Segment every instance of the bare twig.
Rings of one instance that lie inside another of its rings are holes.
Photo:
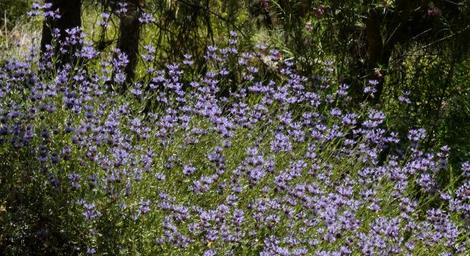
[[[429,47],[438,43],[446,40],[456,36],[464,32],[470,28],[470,25],[467,25],[465,28],[457,32],[444,37],[437,40],[426,45],[425,45],[422,47],[423,49]]]
[[[211,10],[209,6],[203,6],[196,4],[187,2],[186,0],[175,0],[177,1],[194,8],[199,8],[204,10],[221,20],[232,25],[243,37],[247,38],[247,36],[242,30],[242,29],[237,26],[237,25],[223,17],[218,13],[215,12]]]

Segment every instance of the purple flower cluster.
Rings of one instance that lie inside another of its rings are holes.
[[[170,64],[160,70],[149,68],[150,78],[136,82],[125,95],[118,95],[104,87],[109,82],[117,86],[125,82],[124,68],[128,62],[126,55],[117,51],[108,59],[99,59],[101,65],[76,67],[64,66],[51,78],[44,78],[31,62],[9,61],[0,70],[0,154],[7,154],[8,149],[26,150],[37,162],[30,175],[46,176],[56,190],[76,198],[84,219],[91,229],[82,231],[90,236],[88,253],[104,253],[96,239],[108,239],[98,234],[97,227],[123,222],[127,224],[116,227],[122,239],[144,240],[151,251],[171,251],[194,250],[194,254],[213,255],[259,254],[264,255],[369,255],[464,254],[469,247],[468,224],[470,213],[470,163],[463,163],[461,176],[452,178],[452,184],[444,186],[438,177],[447,170],[448,147],[436,153],[424,150],[419,144],[427,135],[423,129],[410,130],[407,137],[412,143],[408,152],[385,151],[401,143],[397,134],[385,127],[385,114],[379,110],[369,109],[355,113],[342,104],[349,86],[330,84],[326,78],[304,77],[296,73],[293,63],[279,59],[277,51],[244,52],[236,48],[237,34],[232,32],[227,47],[209,46],[204,57],[207,62],[207,71],[189,79],[184,75],[192,71],[193,57],[186,54],[181,64]],[[82,41],[81,31],[67,31],[67,45],[73,45]],[[81,57],[92,60],[98,56],[92,46],[82,48]],[[143,96],[157,106],[143,115],[140,111]],[[154,60],[155,48],[147,45],[145,60]],[[275,67],[277,73],[271,80],[264,80],[265,71]],[[227,96],[219,96],[225,86],[235,89]],[[374,95],[375,80],[365,92]],[[144,14],[140,22],[151,22]],[[239,79],[226,79],[228,73]],[[39,66],[48,65],[46,58]],[[269,68],[262,60],[270,60]],[[125,12],[125,6],[121,4],[120,11]]]

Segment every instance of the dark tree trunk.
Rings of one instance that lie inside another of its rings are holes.
[[[382,19],[375,9],[369,13],[369,14],[365,22],[366,28],[367,54],[367,60],[365,64],[366,77],[371,80],[375,80],[379,83],[376,86],[376,92],[374,96],[371,100],[372,103],[379,103],[380,99],[383,89],[383,76],[373,70],[381,65],[387,65],[391,52],[387,49],[384,48],[383,39],[381,33],[381,27]]]
[[[125,69],[126,77],[126,81],[130,82],[134,79],[135,73],[135,69],[137,65],[138,61],[138,45],[140,37],[140,22],[139,24],[140,8],[143,2],[140,0],[127,0],[127,13],[121,15],[120,17],[119,38],[117,44],[117,48],[122,52],[126,54],[128,58],[129,62]]]
[[[77,27],[81,28],[81,0],[46,0],[46,3],[51,3],[52,5],[51,10],[59,10],[60,18],[56,20],[49,18],[45,19],[43,23],[42,37],[41,42],[41,55],[43,56],[46,51],[46,45],[52,45],[53,41],[52,31],[59,28],[60,34],[59,41],[64,41],[67,35],[65,30]],[[54,49],[54,53],[58,58],[58,63],[59,65],[72,62],[76,60],[74,55],[75,51],[80,50],[80,45],[76,45],[76,46],[69,48],[67,52],[62,54],[59,50],[59,46]]]

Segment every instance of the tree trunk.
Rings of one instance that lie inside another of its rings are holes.
[[[41,44],[41,56],[43,56],[46,51],[46,45],[52,45],[53,41],[52,30],[58,29],[60,33],[59,41],[64,41],[67,36],[65,29],[71,29],[77,27],[81,28],[81,0],[46,0],[46,3],[51,3],[52,7],[51,10],[59,10],[60,18],[56,20],[51,19],[50,17],[45,19],[43,23],[42,35]],[[65,53],[60,53],[60,47],[56,46],[54,50],[54,54],[58,59],[58,64],[60,65],[73,62],[76,60],[74,53],[81,48],[80,44],[67,49],[69,50]]]
[[[372,10],[369,14],[365,22],[366,26],[367,53],[367,60],[365,64],[366,74],[368,79],[376,80],[378,83],[376,86],[376,92],[373,99],[371,99],[372,103],[379,103],[380,99],[383,89],[383,76],[375,72],[374,73],[374,69],[379,67],[379,65],[386,65],[388,62],[389,55],[387,50],[384,47],[383,41],[381,33],[381,27],[382,20],[376,10]]]
[[[125,67],[126,79],[127,82],[131,82],[134,78],[135,74],[135,69],[137,65],[138,61],[138,45],[140,37],[140,22],[139,24],[140,8],[143,2],[140,0],[127,0],[127,12],[121,15],[120,18],[119,36],[117,44],[117,48],[122,52],[126,54],[130,63]]]

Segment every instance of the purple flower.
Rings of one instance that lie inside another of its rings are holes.
[[[85,203],[83,204],[84,210],[83,216],[84,214],[85,219],[90,220],[92,220],[100,216],[101,215],[99,211],[96,210],[96,205],[92,203]]]
[[[122,1],[118,2],[118,8],[116,12],[119,15],[127,13],[128,10],[127,7],[128,6],[126,2],[120,2]]]
[[[292,145],[290,141],[288,136],[287,136],[282,133],[276,133],[274,137],[274,139],[271,143],[271,149],[272,151],[277,153],[280,152],[290,152],[292,149]]]
[[[143,24],[148,24],[154,22],[155,20],[153,16],[151,14],[147,13],[143,12],[139,18],[139,22]]]
[[[418,142],[425,138],[426,134],[426,133],[425,129],[421,128],[419,129],[413,129],[409,131],[408,136],[407,136],[410,141],[414,142]]]
[[[145,214],[149,212],[150,210],[150,200],[141,200],[139,208],[139,213],[141,214]]]
[[[88,247],[86,253],[90,255],[93,255],[97,253],[96,249],[92,247]]]
[[[187,165],[183,166],[183,174],[187,176],[188,176],[196,172],[196,168],[190,165]]]
[[[183,64],[191,66],[192,64],[193,66],[194,61],[192,59],[192,55],[189,54],[185,54],[184,57]]]
[[[462,168],[463,176],[468,178],[469,176],[470,178],[470,162],[465,162],[462,164]]]
[[[216,252],[214,250],[210,249],[206,251],[205,251],[203,255],[204,256],[215,256],[216,254]]]
[[[68,175],[68,178],[71,185],[73,189],[78,189],[82,186],[80,184],[80,180],[81,176],[78,174],[76,173],[72,173]]]

